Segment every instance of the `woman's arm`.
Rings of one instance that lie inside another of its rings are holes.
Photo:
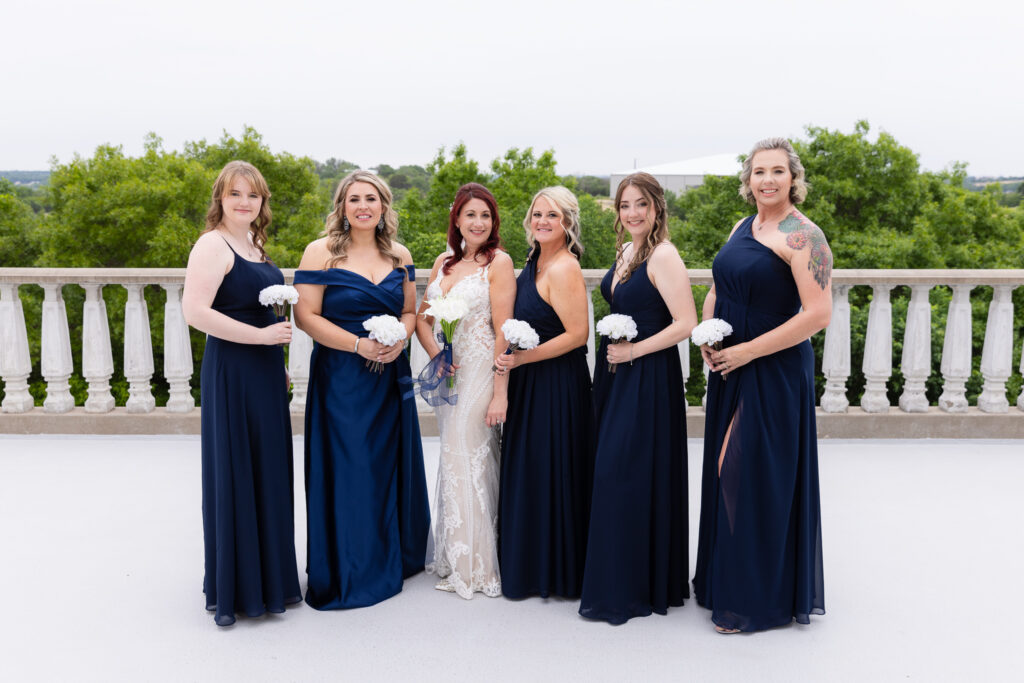
[[[798,289],[802,307],[800,311],[784,323],[747,342],[735,345],[711,354],[714,364],[712,370],[728,372],[753,360],[799,344],[826,327],[830,321],[832,308],[831,285],[832,255],[822,230],[808,221],[797,229],[805,239],[787,241],[792,250],[791,271]],[[782,230],[788,218],[778,227]]]
[[[227,341],[245,344],[271,345],[289,343],[291,339],[291,323],[286,321],[262,328],[243,323],[213,309],[212,304],[223,279],[234,263],[234,256],[227,244],[217,235],[211,232],[200,236],[190,254],[187,266],[182,300],[183,314],[187,324],[207,334]]]
[[[322,305],[325,285],[296,284],[300,296],[293,308],[296,325],[322,346],[342,351],[356,352],[356,339],[360,339],[357,354],[369,360],[380,360],[382,350],[388,348],[368,338],[361,338],[334,324],[322,316]],[[299,270],[323,270],[330,255],[324,238],[308,244],[299,266]]]
[[[675,246],[666,242],[657,246],[651,255],[648,265],[648,275],[652,283],[657,289],[673,318],[673,322],[651,337],[636,343],[627,342],[607,345],[608,362],[625,363],[645,355],[671,347],[688,337],[697,322],[696,310],[691,287],[686,268]]]
[[[548,271],[550,304],[555,311],[565,329],[563,333],[532,349],[499,356],[504,368],[508,370],[524,364],[537,362],[557,357],[586,344],[589,334],[587,296],[586,287],[579,264],[573,259],[563,259],[551,265]]]
[[[516,284],[512,259],[506,253],[498,251],[495,255],[488,272],[491,310],[495,339],[495,351],[500,354],[507,350],[507,341],[501,328],[505,321],[512,317],[514,307]],[[504,422],[506,417],[508,376],[503,373],[496,373],[494,377],[492,398],[485,419],[489,427]]]

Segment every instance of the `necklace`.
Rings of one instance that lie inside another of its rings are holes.
[[[475,262],[476,260],[476,255],[475,253],[470,257],[463,257],[460,261],[467,262]]]

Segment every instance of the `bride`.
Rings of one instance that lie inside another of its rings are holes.
[[[439,580],[435,587],[470,600],[476,591],[494,598],[501,595],[496,543],[499,458],[498,426],[504,422],[507,405],[507,377],[491,372],[496,347],[503,350],[507,347],[500,327],[511,315],[516,293],[512,259],[499,248],[499,218],[494,196],[481,184],[469,183],[458,189],[450,212],[448,234],[449,250],[436,258],[416,326],[417,337],[431,359],[441,351],[436,337],[441,323],[423,314],[428,299],[450,294],[462,298],[470,309],[457,326],[452,339],[455,405],[443,401],[435,407],[439,424],[441,448],[437,487],[433,560],[426,569],[437,573]]]

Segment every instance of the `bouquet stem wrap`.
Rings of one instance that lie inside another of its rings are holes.
[[[441,351],[430,360],[420,373],[417,380],[421,397],[431,406],[438,406],[444,403],[455,406],[458,397],[454,390],[454,377],[451,370],[453,362],[453,348],[450,342],[445,340],[443,334],[438,334],[437,338],[442,347]]]

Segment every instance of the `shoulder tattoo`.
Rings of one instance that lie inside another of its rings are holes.
[[[810,247],[810,255],[808,266],[815,280],[823,290],[827,288],[831,273],[833,260],[831,252],[823,232],[813,223],[797,211],[794,211],[778,225],[779,231],[787,235],[786,242],[789,247],[798,251]]]

